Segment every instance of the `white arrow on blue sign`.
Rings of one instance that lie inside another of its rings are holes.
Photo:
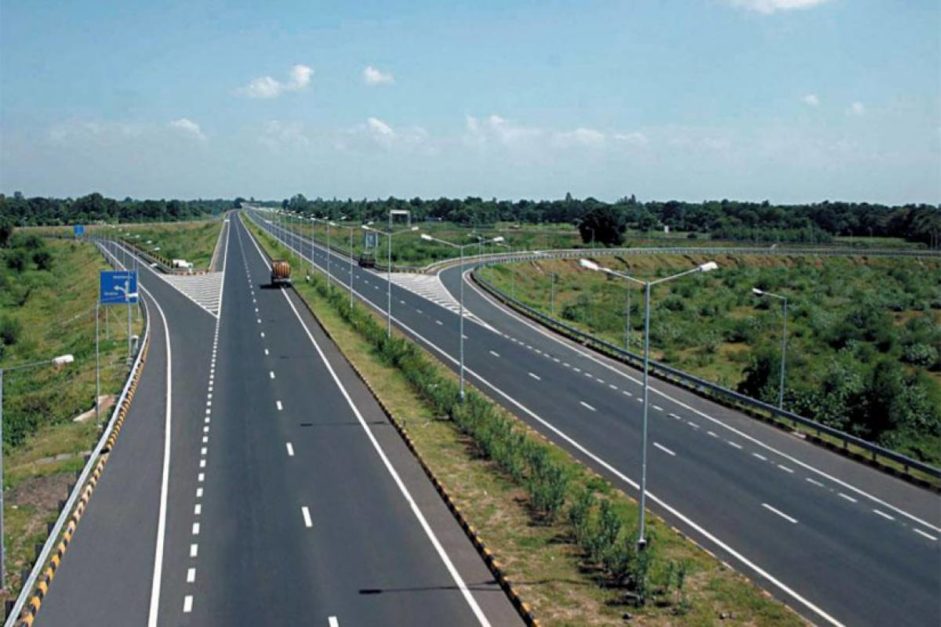
[[[101,271],[100,276],[99,303],[103,305],[120,304],[136,304],[139,298],[136,271]]]

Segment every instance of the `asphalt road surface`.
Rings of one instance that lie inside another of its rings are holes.
[[[518,615],[372,396],[291,290],[269,289],[267,263],[243,227],[227,229],[218,317],[145,266],[140,271],[153,334],[148,360],[134,402],[114,451],[36,620],[39,625],[248,625],[267,624],[376,625],[399,624],[499,625],[520,623]],[[122,261],[129,258],[115,243],[103,244]]]
[[[823,449],[656,379],[651,385],[648,463],[648,506],[815,623],[883,625],[941,625],[941,497]],[[467,282],[464,305],[481,323],[465,321],[465,362],[469,381],[630,493],[635,494],[640,467],[642,392],[640,372],[593,354],[507,311]],[[459,349],[457,314],[408,290],[392,285],[392,315],[396,325],[455,368]],[[378,310],[386,311],[385,274],[354,268],[354,290]],[[311,241],[284,231],[269,212],[251,211],[258,225],[282,237],[309,263]],[[453,266],[439,274],[444,286],[457,298],[463,269]],[[349,259],[333,254],[330,269],[344,289],[349,279]],[[326,265],[326,251],[314,245],[314,261],[322,270]]]

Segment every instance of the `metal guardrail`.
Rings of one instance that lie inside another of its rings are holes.
[[[824,434],[842,441],[844,450],[851,444],[868,452],[873,461],[880,457],[902,465],[906,473],[914,469],[936,479],[941,479],[941,469],[810,419],[774,406],[654,360],[649,360],[651,371],[662,378],[738,407],[742,407],[812,429],[819,436]],[[547,326],[632,366],[642,367],[643,360],[641,355],[634,353],[580,330],[543,313],[503,292],[481,277],[471,274],[474,280],[497,299]],[[494,265],[498,261],[490,261],[483,266]]]
[[[12,627],[19,618],[22,611],[36,584],[37,579],[49,559],[51,551],[55,547],[66,521],[69,517],[94,467],[101,455],[108,438],[113,430],[121,408],[130,388],[134,373],[138,369],[143,353],[143,348],[150,339],[150,316],[145,301],[141,299],[144,306],[140,308],[144,322],[144,336],[138,343],[134,361],[129,370],[127,378],[120,395],[114,405],[113,412],[94,449],[88,458],[84,467],[44,544],[27,578],[23,583],[18,596],[10,612],[6,617],[5,627]],[[96,242],[106,258],[110,255],[109,263],[114,267],[120,266],[115,256],[104,248],[100,242]]]

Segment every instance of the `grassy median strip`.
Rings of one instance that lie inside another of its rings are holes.
[[[120,225],[117,230],[120,237],[147,252],[166,260],[182,259],[192,263],[194,270],[208,270],[223,222],[220,218],[212,220],[158,224],[132,224]]]
[[[95,390],[95,304],[98,292],[98,272],[109,267],[93,245],[74,241],[47,240],[17,232],[8,247],[0,250],[0,365],[7,368],[64,354],[73,353],[75,361],[61,370],[48,366],[4,373],[4,502],[8,587],[0,599],[11,598],[18,593],[22,572],[32,566],[36,545],[46,541],[47,525],[54,521],[76,475],[84,465],[84,455],[92,449],[101,429],[93,413]],[[110,416],[111,396],[119,391],[127,375],[127,315],[124,307],[102,308],[100,321],[101,357],[102,423]],[[140,334],[143,326],[139,313],[133,311],[132,334]]]
[[[399,334],[386,340],[384,324],[375,314],[359,304],[350,309],[347,294],[337,288],[330,289],[320,273],[310,283],[299,278],[294,284],[348,359],[356,366],[395,418],[411,435],[415,448],[496,557],[517,592],[544,624],[618,624],[629,614],[644,624],[717,623],[721,620],[742,624],[801,624],[795,614],[681,536],[662,521],[652,517],[649,528],[650,548],[641,554],[634,551],[636,503],[480,393],[470,388],[465,403],[460,403],[454,373]],[[267,235],[251,227],[271,256],[287,258],[287,251]]]

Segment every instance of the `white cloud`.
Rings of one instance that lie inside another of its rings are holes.
[[[369,117],[367,120],[367,127],[370,133],[375,137],[388,138],[394,137],[395,133],[389,125],[380,119],[373,117]]]
[[[574,146],[599,147],[604,145],[605,140],[605,136],[602,132],[589,128],[580,127],[572,131],[558,132],[553,134],[553,139],[556,144],[565,147]]]
[[[806,95],[802,99],[802,101],[809,106],[814,107],[819,106],[820,102],[819,97],[815,94],[811,93]]]
[[[641,132],[631,132],[627,133],[614,133],[613,138],[618,141],[633,146],[646,146],[649,142],[647,136]]]
[[[275,120],[270,120],[264,124],[259,142],[272,149],[279,149],[288,146],[296,146],[305,147],[309,145],[310,141],[304,133],[302,125],[298,123],[286,123]]]
[[[365,68],[362,74],[364,82],[368,85],[375,86],[373,85],[393,84],[395,81],[394,76],[389,72],[383,72],[376,68],[370,65]]]
[[[248,85],[238,90],[241,94],[251,98],[269,99],[279,97],[282,93],[302,90],[309,85],[313,71],[309,66],[298,64],[292,67],[289,73],[289,80],[285,82],[278,81],[270,76],[265,76],[253,79]]]
[[[205,140],[206,138],[198,124],[185,117],[169,122],[169,126],[174,129],[187,136],[201,140]]]
[[[780,11],[785,11],[797,9],[805,9],[828,2],[830,0],[727,0],[731,5],[764,14],[770,14]]]
[[[857,101],[852,103],[847,112],[852,115],[860,116],[864,115],[865,111],[864,105],[861,102]]]

